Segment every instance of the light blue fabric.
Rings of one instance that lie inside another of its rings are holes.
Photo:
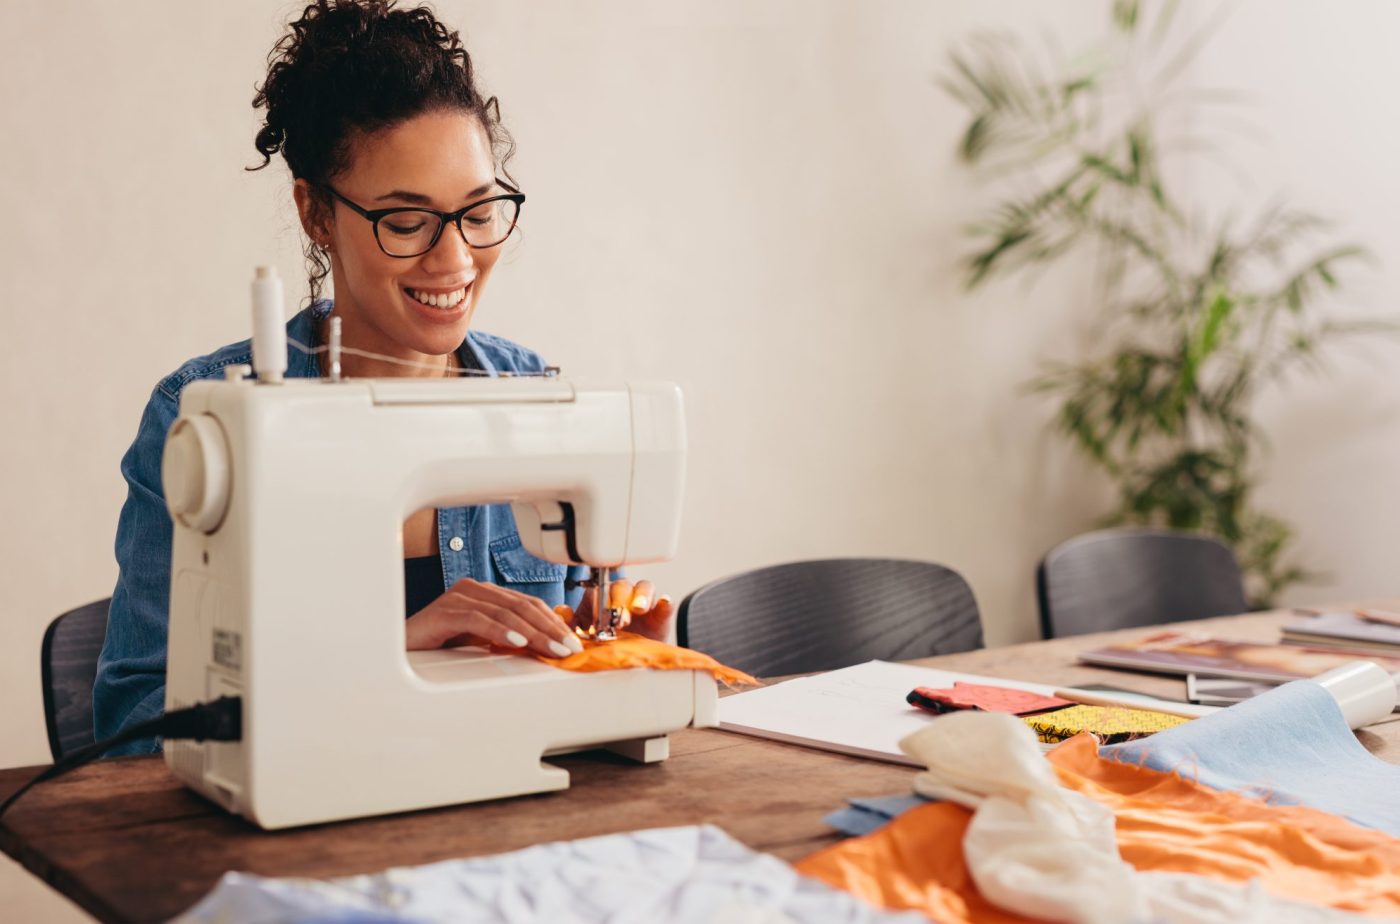
[[[1276,803],[1305,805],[1350,819],[1357,824],[1400,836],[1400,767],[1374,758],[1357,740],[1333,697],[1317,683],[1296,680],[1219,712],[1139,740],[1100,748],[1104,757],[1165,772],[1175,772],[1218,790],[1236,791]]]
[[[862,836],[881,828],[903,812],[931,801],[915,794],[878,797],[858,798],[847,799],[848,806],[830,814],[822,819],[824,823],[847,835]]]
[[[226,872],[215,889],[171,924],[222,924],[229,921],[268,922],[314,921],[318,924],[459,924],[524,924],[538,922],[578,924],[639,924],[655,922],[789,922],[793,924],[916,924],[929,920],[917,911],[883,911],[811,877],[802,876],[778,858],[750,849],[717,827],[707,825],[641,831],[545,844],[494,856],[448,861],[326,881],[269,878],[238,872]]]
[[[95,733],[98,741],[163,713],[172,533],[172,524],[164,500],[160,469],[165,438],[178,413],[180,394],[189,382],[222,377],[225,367],[251,363],[251,341],[243,340],[187,362],[157,384],[144,411],[134,441],[120,464],[129,489],[118,523],[115,548],[119,571],[93,693]],[[522,548],[510,505],[445,508],[438,511],[439,551],[443,565],[444,590],[463,577],[496,584],[541,598],[552,607],[565,602],[576,606],[584,592],[575,584],[587,576],[587,569],[567,567],[537,559]],[[546,365],[537,354],[506,339],[471,331],[459,351],[464,367],[479,367],[492,374],[542,371]],[[310,347],[318,345],[318,323],[332,313],[332,301],[321,301],[295,315],[286,326],[288,338]],[[318,377],[318,359],[289,346],[287,377]],[[109,755],[153,753],[160,748],[156,738],[145,738],[112,750]]]

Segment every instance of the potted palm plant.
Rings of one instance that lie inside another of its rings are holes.
[[[1293,528],[1254,502],[1262,436],[1251,412],[1257,396],[1292,368],[1319,365],[1319,348],[1340,335],[1394,329],[1384,319],[1340,320],[1324,310],[1318,295],[1337,286],[1343,266],[1366,255],[1357,244],[1330,240],[1326,221],[1278,202],[1250,216],[1201,217],[1168,181],[1173,159],[1201,153],[1175,142],[1167,127],[1180,123],[1181,106],[1214,106],[1231,96],[1181,90],[1177,79],[1212,29],[1211,22],[1181,43],[1172,41],[1171,3],[1149,22],[1139,3],[1113,2],[1109,38],[1069,61],[1058,60],[1009,35],[979,35],[952,52],[945,87],[969,113],[957,152],[969,169],[1016,189],[967,228],[972,248],[966,262],[966,283],[971,288],[1091,249],[1095,255],[1102,297],[1101,347],[1091,355],[1047,366],[1030,386],[1057,399],[1055,424],[1116,487],[1117,505],[1104,522],[1201,531],[1217,536],[1235,548],[1253,605],[1269,606],[1285,588],[1311,575],[1287,556]]]

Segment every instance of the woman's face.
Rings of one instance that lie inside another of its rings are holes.
[[[341,317],[346,339],[362,348],[393,355],[444,355],[462,343],[477,302],[504,245],[481,249],[469,248],[453,223],[445,226],[432,249],[418,257],[402,258],[386,255],[376,242],[372,223],[338,201],[322,233],[330,243],[336,314]],[[352,145],[351,166],[330,181],[337,192],[366,210],[417,205],[451,213],[482,198],[506,192],[496,185],[493,155],[485,130],[475,117],[458,109],[426,113],[357,139]],[[443,307],[423,303],[425,298],[441,303]]]

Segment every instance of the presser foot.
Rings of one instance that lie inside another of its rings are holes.
[[[622,611],[615,608],[608,608],[603,611],[601,618],[594,624],[592,636],[594,641],[612,641],[618,639],[617,630],[622,620]]]
[[[593,624],[583,630],[585,638],[592,641],[607,642],[616,640],[618,629],[623,625],[624,615],[622,608],[607,606],[599,609],[594,616]],[[584,586],[592,588],[595,592],[595,601],[603,601],[610,600],[609,592],[610,582],[607,569],[598,568],[594,570],[590,578],[583,581]]]

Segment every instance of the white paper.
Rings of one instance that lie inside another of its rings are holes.
[[[926,726],[938,717],[907,703],[906,696],[916,687],[947,688],[960,681],[1024,690],[1052,696],[1056,685],[1007,680],[882,661],[871,662],[724,697],[719,702],[720,728],[806,746],[915,766],[922,766],[899,750],[898,740]]]

